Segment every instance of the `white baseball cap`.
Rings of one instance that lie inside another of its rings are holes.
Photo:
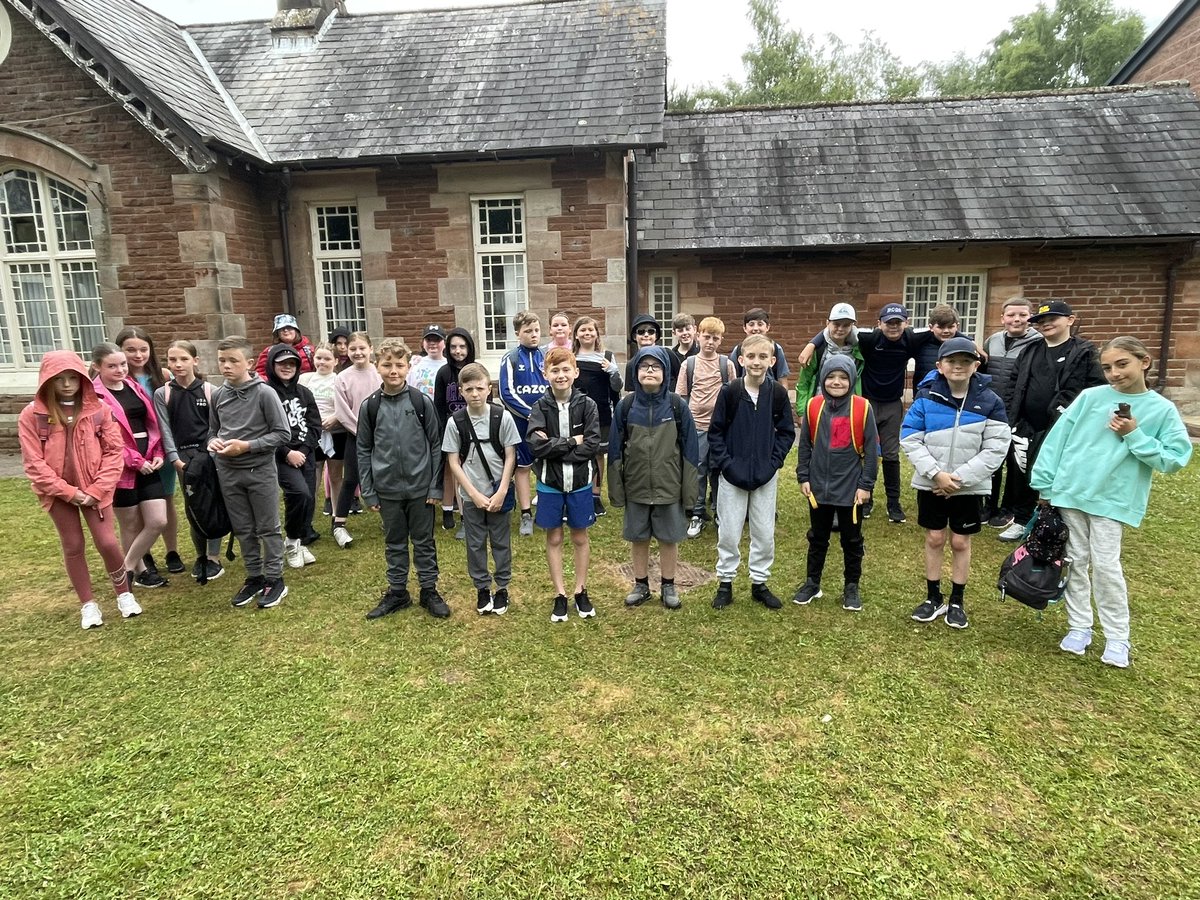
[[[847,319],[856,322],[856,314],[854,309],[850,304],[842,302],[833,306],[828,317],[830,321],[834,321]]]

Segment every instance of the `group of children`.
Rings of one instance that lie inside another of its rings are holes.
[[[36,399],[20,414],[21,444],[30,481],[61,535],[69,577],[81,600],[84,629],[103,623],[83,560],[81,514],[105,563],[123,617],[141,613],[132,589],[165,584],[147,553],[167,527],[174,478],[205,451],[213,455],[230,524],[240,544],[247,578],[231,603],[271,608],[288,595],[282,569],[310,564],[317,473],[324,462],[335,542],[349,547],[348,515],[356,494],[382,518],[388,584],[369,620],[407,608],[410,559],[419,583],[419,605],[439,619],[451,614],[439,590],[434,518],[439,503],[450,528],[457,505],[478,614],[507,612],[512,571],[510,512],[519,505],[521,536],[543,529],[553,598],[551,622],[596,615],[587,588],[590,526],[604,513],[601,484],[607,469],[610,503],[624,510],[623,537],[630,542],[634,583],[624,602],[633,608],[650,600],[650,544],[658,542],[661,604],[672,610],[682,605],[675,581],[679,543],[701,532],[711,507],[718,531],[714,609],[730,606],[747,522],[751,598],[771,610],[783,605],[768,585],[774,558],[778,473],[797,438],[781,347],[768,336],[769,315],[758,308],[748,312],[734,360],[718,353],[725,327],[716,317],[675,319],[676,347],[660,347],[658,322],[635,319],[630,336],[638,346],[623,377],[594,319],[554,316],[551,342],[542,347],[540,320],[528,311],[512,319],[518,345],[504,357],[499,376],[500,405],[491,404],[492,375],[476,361],[470,333],[429,326],[418,358],[396,338],[373,347],[366,333],[343,333],[315,348],[303,338],[292,316],[276,317],[273,344],[256,357],[243,337],[218,342],[219,387],[201,378],[195,347],[183,340],[170,345],[166,383],[147,334],[131,328],[93,353],[93,380],[76,355],[59,350],[44,357]],[[835,529],[843,551],[842,608],[862,610],[863,531],[882,458],[886,482],[889,460],[880,407],[888,406],[895,360],[935,346],[932,368],[917,383],[913,404],[896,422],[896,442],[913,464],[919,524],[925,529],[926,597],[911,618],[967,628],[964,598],[973,535],[986,520],[982,506],[1013,443],[1006,403],[991,390],[978,347],[949,328],[913,333],[902,306],[884,307],[880,329],[860,340],[850,305],[841,302],[801,358],[797,478],[810,515],[806,577],[792,599],[802,606],[820,597],[826,555]],[[1064,510],[1075,564],[1066,594],[1070,631],[1061,649],[1082,655],[1091,639],[1093,593],[1108,643],[1103,661],[1128,666],[1128,603],[1120,570],[1120,523],[1138,525],[1147,503],[1150,470],[1172,471],[1186,464],[1192,449],[1177,411],[1145,384],[1150,354],[1133,338],[1117,338],[1099,354],[1107,386],[1088,389],[1059,406],[1021,469],[1033,490]],[[193,528],[198,580],[220,578],[219,546]],[[944,545],[952,546],[949,597],[941,586]],[[575,582],[567,588],[563,546],[569,530]],[[1064,317],[1062,301],[1053,301],[1033,319]],[[183,571],[176,548],[167,540],[170,572]],[[122,529],[118,546],[109,514],[113,509]],[[889,519],[900,500],[888,487]],[[278,512],[281,488],[286,512],[282,534]]]

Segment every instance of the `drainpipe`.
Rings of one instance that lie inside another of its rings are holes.
[[[627,234],[626,265],[627,287],[625,335],[628,350],[630,340],[629,331],[630,325],[637,316],[639,295],[638,272],[638,248],[637,231],[638,223],[636,189],[636,159],[635,150],[627,152],[626,161],[627,214],[626,219]]]
[[[280,190],[277,204],[285,282],[285,289],[284,308],[287,313],[295,315],[294,292],[294,283],[292,267],[292,260],[288,224],[288,215],[290,208],[290,191],[291,179],[289,170],[284,167],[280,180]]]
[[[1159,366],[1155,388],[1160,395],[1166,388],[1167,371],[1170,355],[1170,344],[1172,337],[1173,319],[1176,303],[1178,269],[1194,257],[1197,245],[1193,241],[1184,253],[1170,262],[1166,270],[1166,286]]]

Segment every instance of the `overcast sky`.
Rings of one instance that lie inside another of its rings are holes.
[[[836,34],[849,43],[857,43],[864,31],[873,31],[905,62],[944,61],[960,50],[974,57],[1016,16],[1035,10],[1038,0],[989,0],[983,3],[966,0],[856,0],[781,0],[780,8],[787,22],[813,35]],[[668,16],[667,42],[670,82],[680,86],[722,82],[727,77],[741,78],[741,55],[747,48],[753,35],[745,14],[749,4],[740,0],[667,0]],[[271,17],[276,8],[275,0],[140,0],[180,23],[246,20]],[[349,13],[487,4],[479,0],[347,0]],[[1116,6],[1140,13],[1152,31],[1177,4],[1179,0],[1117,0]]]

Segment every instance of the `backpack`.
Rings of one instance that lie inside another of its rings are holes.
[[[1039,562],[1047,562],[1061,559],[1065,552],[1069,530],[1057,509],[1052,506],[1044,505],[1037,508],[1034,516],[1028,527],[1028,534],[1024,542],[1031,556]]]
[[[850,423],[852,443],[856,451],[860,457],[864,456],[865,430],[869,408],[869,402],[866,398],[859,395],[851,394]],[[823,411],[826,399],[823,394],[818,393],[808,401],[805,418],[809,428],[810,443],[815,445],[820,417]]]
[[[37,432],[43,451],[50,435],[50,423],[48,413],[35,413],[35,421]],[[97,410],[91,414],[96,438],[99,440],[106,421],[105,415],[108,411],[108,406]]]
[[[206,541],[231,535],[225,556],[230,560],[234,560],[232,527],[220,488],[219,479],[215,462],[207,451],[195,454],[184,470],[181,481],[183,486],[185,511],[188,521]],[[207,555],[200,558],[198,581],[201,585],[207,583],[206,569]]]
[[[685,362],[686,372],[686,396],[690,397],[693,388],[696,365],[696,353],[687,357]],[[718,355],[721,384],[723,386],[729,383],[732,364],[728,356],[721,354]]]
[[[789,400],[786,388],[777,391],[775,386],[783,387],[772,378],[768,378],[763,383],[760,393],[761,400],[761,390],[771,390],[772,413],[776,421],[785,415],[790,417]],[[723,410],[725,422],[731,425],[736,414],[738,401],[737,397],[738,391],[722,389],[719,400],[723,404]],[[735,379],[734,384],[739,384],[744,391],[744,378]]]
[[[471,423],[469,411],[465,408],[457,411],[451,415],[459,436],[459,460],[465,462],[474,443],[479,449],[479,459],[489,480],[493,482],[493,492],[498,486],[498,480],[491,471],[490,466],[482,452],[482,447]],[[499,406],[489,403],[489,442],[494,450],[502,460],[505,455],[505,449],[500,438],[502,419],[504,410]],[[510,480],[504,502],[499,512],[504,513],[510,512],[515,507],[515,482]]]
[[[366,399],[365,403],[367,420],[370,424],[373,432],[375,430],[382,396],[382,388],[379,388]],[[422,429],[425,429],[428,406],[432,406],[432,401],[424,394],[414,389],[409,388],[415,396],[421,397],[426,402],[413,402],[413,407]]]
[[[628,440],[628,418],[636,393],[630,393],[621,399],[617,405],[614,415],[614,420],[620,422],[622,439],[621,450],[621,456],[624,457],[625,447]],[[682,449],[684,440],[683,415],[684,401],[679,395],[673,392],[669,392],[677,431],[677,445]]]
[[[1002,563],[997,584],[1002,600],[1010,596],[1036,610],[1043,610],[1051,603],[1061,599],[1070,573],[1071,560],[1065,554],[1068,531],[1066,524],[1057,510],[1048,505],[1038,507],[1033,520],[1028,524],[1026,538]]]
[[[172,380],[167,382],[163,385],[164,393],[164,404],[170,411],[170,405],[172,393],[172,386],[176,383]],[[212,386],[207,380],[203,380],[203,391],[207,402],[211,407],[212,399]]]

